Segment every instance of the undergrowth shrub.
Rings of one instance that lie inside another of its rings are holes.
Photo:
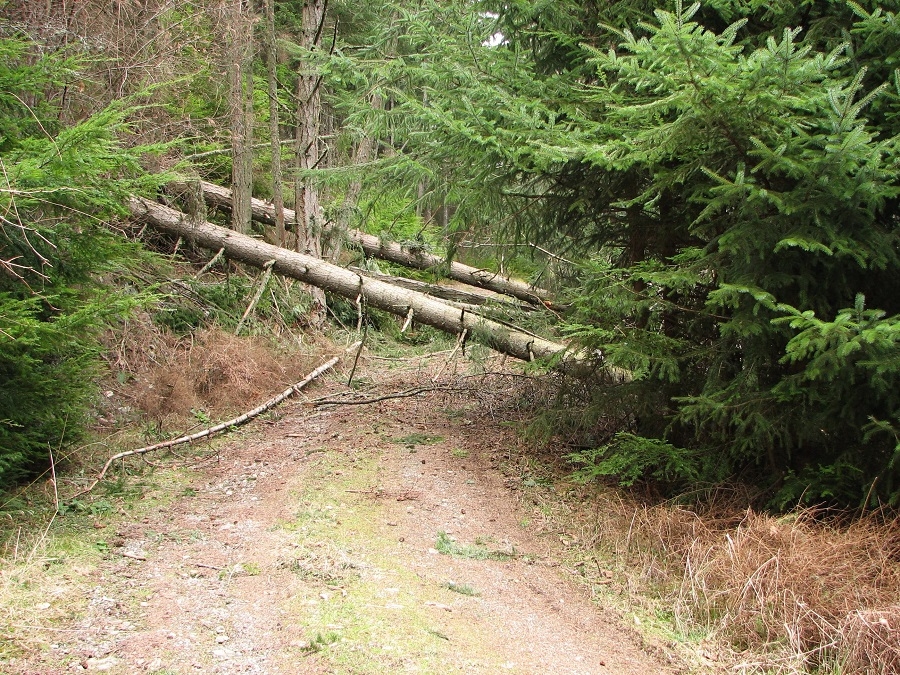
[[[134,109],[118,102],[66,127],[58,103],[65,86],[81,76],[79,61],[61,52],[49,53],[21,37],[0,37],[0,162],[3,186],[0,192],[0,489],[7,489],[49,465],[51,448],[58,456],[81,436],[96,389],[93,379],[100,367],[98,339],[104,327],[120,320],[142,300],[137,294],[118,289],[112,281],[143,258],[138,250],[107,230],[109,218],[123,213],[127,196],[152,189],[167,177],[144,175],[139,162],[158,147],[126,147],[121,139],[130,131],[128,120]]]
[[[640,479],[648,477],[671,486],[677,483],[686,485],[700,477],[700,456],[697,452],[681,448],[659,439],[647,438],[624,432],[615,434],[612,442],[600,447],[570,453],[565,459],[579,467],[573,474],[573,478],[585,482],[601,477],[615,477],[621,486],[630,487]]]

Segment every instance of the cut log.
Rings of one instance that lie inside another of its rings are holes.
[[[133,198],[129,200],[129,208],[135,217],[153,228],[190,239],[200,246],[213,250],[223,249],[230,258],[261,268],[274,260],[272,270],[350,299],[363,298],[370,306],[404,317],[412,315],[415,321],[457,335],[465,331],[496,350],[526,361],[558,354],[566,349],[565,345],[550,341],[481,316],[465,309],[456,308],[422,293],[398,287],[324,261],[315,257],[291,251],[207,222],[190,223],[186,214],[145,199]]]
[[[425,252],[405,248],[398,243],[384,242],[377,237],[357,230],[350,230],[347,234],[348,242],[360,247],[367,255],[417,269],[441,269],[448,267],[446,276],[462,283],[483,288],[519,299],[534,305],[540,305],[552,298],[549,291],[531,286],[523,281],[507,278],[497,273],[452,261],[448,266],[443,258]],[[230,210],[232,202],[231,190],[200,180],[200,186],[207,201],[218,208]],[[251,203],[252,219],[272,225],[276,223],[274,206],[258,199],[252,199]],[[291,222],[295,221],[295,214],[285,208],[285,221]]]

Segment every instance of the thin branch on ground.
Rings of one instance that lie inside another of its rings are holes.
[[[372,360],[391,361],[398,361],[402,362],[422,360],[439,356],[450,353],[452,350],[448,349],[410,357],[388,357],[369,354],[365,357]]]
[[[437,373],[430,379],[434,383],[439,379],[464,343],[468,333],[468,329],[464,329],[459,335],[455,346],[446,360]]]
[[[308,402],[313,406],[318,407],[328,405],[366,405],[376,403],[387,400],[412,397],[421,394],[439,391],[459,393],[472,390],[471,388],[450,386],[421,386],[395,393],[367,399],[359,400],[343,401],[332,399],[320,399]]]
[[[206,438],[220,432],[234,428],[241,425],[276,406],[295,393],[297,393],[315,379],[335,366],[340,358],[335,357],[314,370],[301,381],[293,385],[280,394],[270,399],[256,408],[238,417],[191,435],[133,450],[125,451],[112,456],[107,461],[96,479],[85,489],[73,495],[70,499],[74,499],[90,492],[102,481],[111,466],[115,461],[131,456],[141,455],[154,451],[168,448]]]

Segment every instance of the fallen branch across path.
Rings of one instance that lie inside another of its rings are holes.
[[[69,498],[74,499],[92,491],[103,479],[111,466],[115,461],[131,456],[141,455],[158,450],[164,449],[206,438],[222,431],[237,427],[278,405],[293,394],[298,393],[311,382],[335,366],[339,360],[338,356],[334,357],[314,370],[301,381],[293,385],[278,395],[270,399],[256,408],[233,419],[196,433],[137,449],[122,452],[114,455],[108,459],[97,477],[88,487]]]
[[[320,399],[310,402],[311,406],[318,407],[328,405],[342,406],[363,405],[367,405],[393,399],[406,398],[416,396],[420,394],[438,391],[459,393],[465,391],[470,391],[470,388],[466,388],[449,386],[423,386],[413,388],[400,392],[367,399],[357,400],[350,400]]]

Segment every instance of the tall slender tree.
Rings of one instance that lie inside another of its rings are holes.
[[[234,198],[231,221],[232,229],[247,234],[251,228],[252,167],[253,161],[252,149],[253,133],[253,12],[247,0],[229,0],[227,21],[229,105],[232,154],[232,187]]]
[[[297,80],[297,103],[295,145],[296,173],[295,181],[296,247],[298,251],[319,257],[323,255],[323,219],[318,190],[308,172],[316,168],[322,159],[323,145],[321,141],[322,101],[321,92],[322,78],[317,64],[324,26],[327,0],[304,0],[299,43],[304,55],[300,65]],[[324,291],[315,287],[309,289],[317,306],[313,317],[316,322],[324,321],[326,302]]]
[[[271,143],[272,184],[273,204],[275,211],[275,224],[277,240],[282,247],[286,245],[283,178],[282,174],[279,102],[278,96],[277,59],[277,40],[275,20],[275,0],[265,0],[266,22],[266,50],[269,120],[269,127]]]
[[[300,65],[297,81],[297,109],[295,146],[297,175],[295,186],[295,211],[297,215],[297,250],[320,257],[322,253],[322,227],[321,208],[318,191],[307,172],[319,166],[323,145],[320,138],[320,130],[322,117],[321,76],[316,61],[320,49],[326,9],[326,0],[304,0],[299,42],[305,56]]]

